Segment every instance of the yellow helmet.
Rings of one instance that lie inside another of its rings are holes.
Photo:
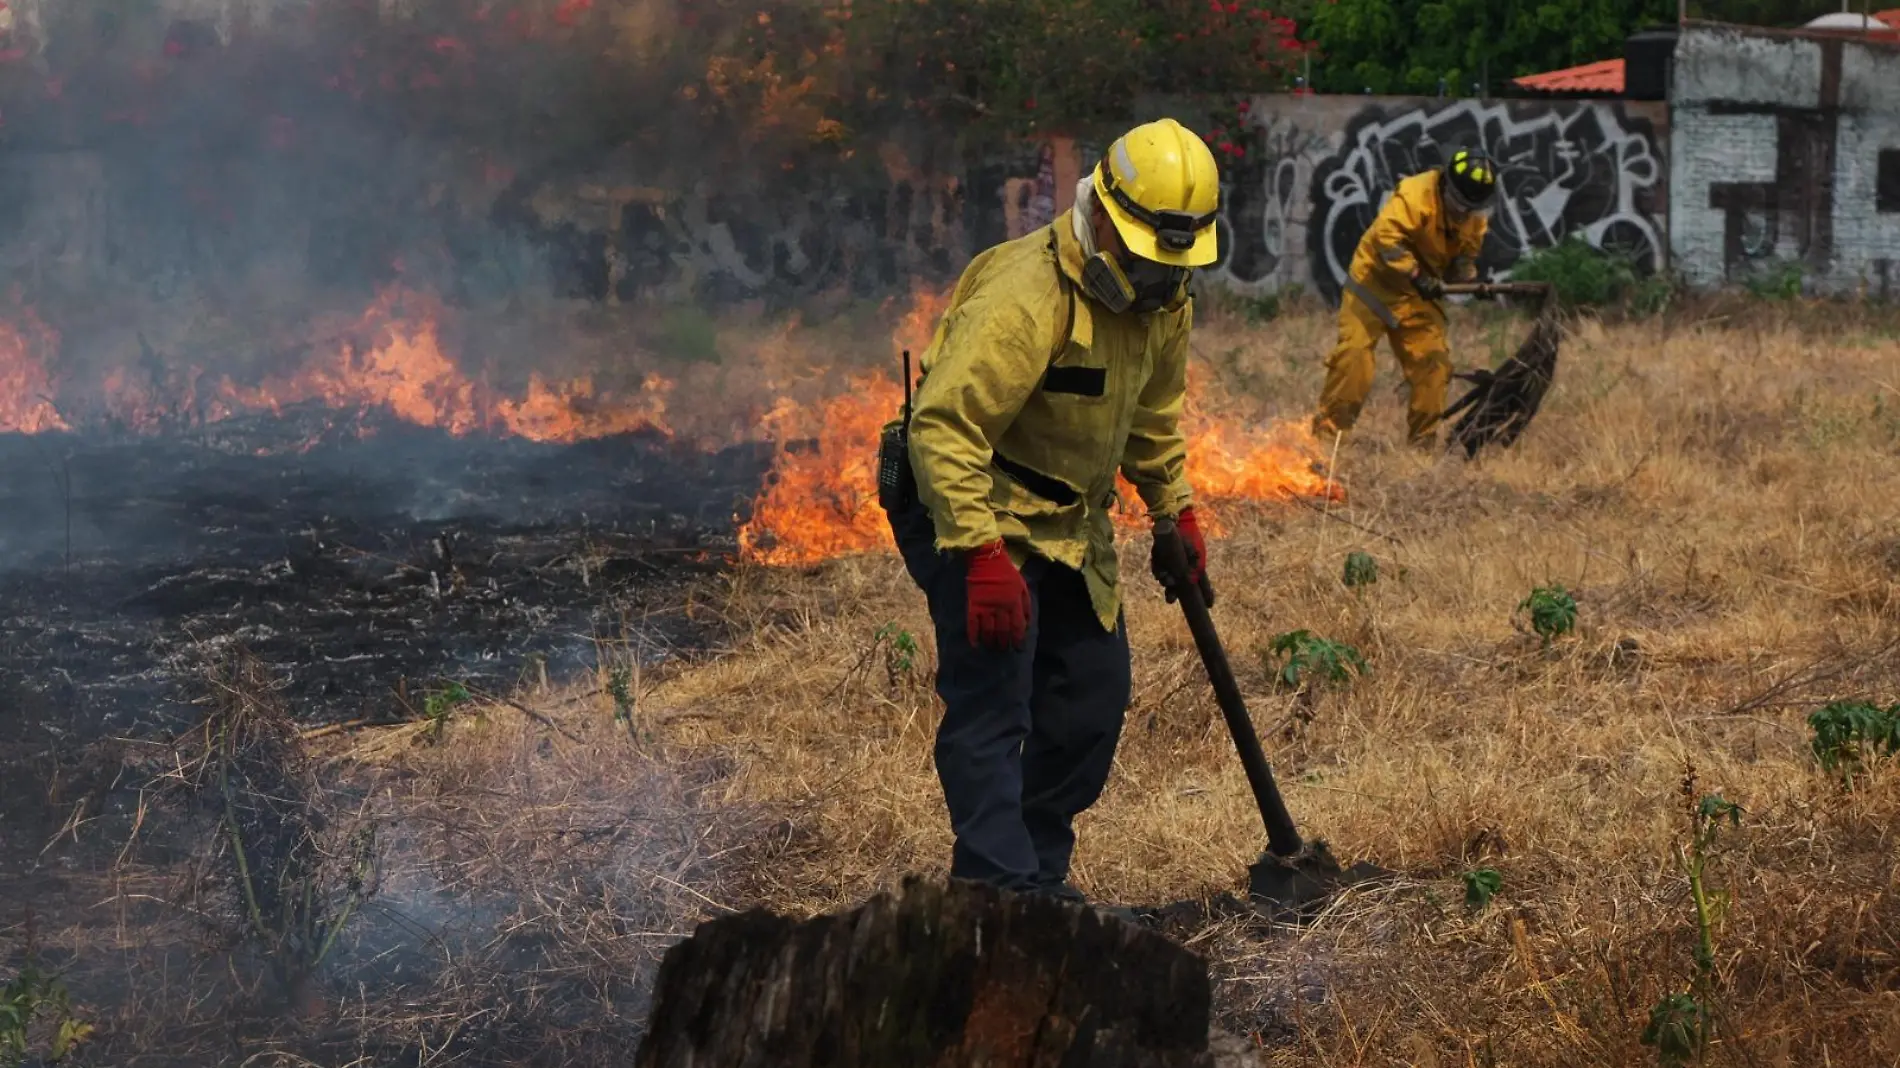
[[[1176,267],[1202,267],[1215,261],[1218,253],[1215,221],[1220,204],[1219,175],[1214,156],[1200,137],[1169,117],[1136,127],[1114,142],[1092,175],[1095,192],[1130,252],[1143,258]]]

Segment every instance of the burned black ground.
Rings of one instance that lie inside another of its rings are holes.
[[[22,711],[9,736],[36,720],[67,740],[176,727],[181,701],[175,684],[204,656],[240,644],[279,674],[289,702],[304,722],[403,715],[399,693],[445,678],[502,690],[543,660],[552,673],[593,665],[595,638],[632,641],[651,659],[694,641],[693,629],[678,611],[682,587],[720,566],[733,549],[732,523],[758,485],[765,458],[748,448],[705,454],[652,438],[617,438],[567,446],[461,438],[414,427],[384,426],[303,447],[307,425],[294,419],[174,438],[79,436],[0,437],[0,703]]]
[[[694,619],[685,606],[732,561],[736,528],[767,467],[768,453],[748,446],[709,452],[638,434],[565,446],[461,436],[394,423],[332,427],[335,412],[313,410],[153,436],[102,432],[0,437],[0,953],[0,968],[18,968],[29,942],[66,980],[86,1017],[102,1026],[79,1063],[234,1064],[273,1046],[325,1060],[424,1063],[487,1063],[637,1037],[642,974],[627,968],[607,979],[574,973],[544,930],[608,887],[624,902],[607,943],[638,943],[665,920],[649,869],[681,885],[701,882],[707,825],[692,796],[719,772],[630,748],[618,757],[621,772],[543,806],[540,782],[573,786],[576,776],[524,774],[521,797],[498,808],[541,812],[509,833],[544,838],[564,886],[543,888],[507,878],[456,886],[441,861],[471,844],[449,815],[418,824],[386,799],[404,776],[342,775],[299,756],[298,787],[241,794],[239,804],[287,805],[326,830],[298,850],[329,849],[362,829],[377,832],[377,890],[303,994],[266,981],[283,954],[249,931],[231,870],[219,792],[181,790],[175,765],[233,698],[268,705],[293,736],[323,725],[413,722],[445,687],[504,696],[544,674],[554,683],[596,672],[605,661],[660,673],[714,639],[717,623]],[[249,863],[281,875],[299,870],[257,839]],[[573,1004],[604,996],[627,1004],[576,1024]],[[352,1019],[340,1006],[345,988],[369,999]],[[525,761],[547,759],[552,750],[529,746]],[[423,1023],[391,1025],[408,1008]]]

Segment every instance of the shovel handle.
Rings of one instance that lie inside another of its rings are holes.
[[[1553,287],[1550,282],[1521,282],[1471,283],[1447,283],[1443,288],[1446,295],[1466,295],[1483,296],[1506,295],[1531,296],[1547,296]]]
[[[1158,519],[1153,532],[1160,563],[1169,588],[1179,600],[1227,727],[1233,739],[1267,831],[1271,853],[1290,858],[1301,851],[1303,843],[1276,784],[1198,584],[1192,581],[1186,548],[1172,519]]]

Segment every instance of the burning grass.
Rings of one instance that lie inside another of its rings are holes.
[[[1634,1065],[1657,1059],[1640,1040],[1656,1006],[1715,1025],[1709,1064],[1875,1066],[1900,1059],[1899,766],[1878,758],[1848,778],[1816,761],[1805,716],[1833,700],[1900,701],[1900,569],[1891,502],[1900,499],[1900,396],[1892,379],[1900,333],[1870,313],[1803,317],[1756,310],[1734,318],[1578,327],[1543,412],[1518,448],[1473,465],[1408,453],[1388,356],[1360,438],[1327,455],[1335,481],[1311,472],[1316,446],[1290,431],[1315,393],[1332,321],[1306,311],[1254,328],[1216,318],[1196,338],[1195,402],[1269,488],[1235,493],[1213,486],[1215,614],[1296,817],[1345,859],[1372,859],[1401,873],[1394,883],[1346,894],[1314,925],[1295,932],[1192,909],[1172,930],[1213,960],[1225,1026],[1258,1036],[1267,1064]],[[922,601],[859,503],[787,567],[742,562],[688,610],[722,618],[727,647],[643,676],[617,649],[582,687],[534,686],[503,700],[421,700],[422,723],[289,741],[266,703],[237,703],[273,746],[327,831],[286,853],[331,891],[332,917],[351,897],[353,828],[375,827],[374,887],[290,1005],[256,984],[252,911],[225,876],[206,897],[175,873],[217,842],[218,805],[193,826],[140,803],[138,848],[97,842],[97,810],[75,809],[46,857],[106,846],[111,878],[6,884],[52,912],[36,935],[100,1030],[84,1047],[98,1064],[237,1045],[263,1064],[279,1049],[326,1062],[619,1064],[640,1030],[652,962],[699,917],[759,903],[796,914],[849,906],[911,872],[941,872],[950,844],[932,764],[931,636]],[[1139,524],[1124,544],[1136,692],[1109,793],[1083,820],[1075,880],[1098,898],[1152,904],[1235,892],[1265,840],[1184,625],[1147,577]],[[833,425],[816,405],[784,406],[779,474],[788,507],[860,479],[889,385],[840,395],[863,418]],[[192,765],[133,746],[48,787],[48,811]],[[1276,684],[1275,639],[1296,632],[1362,655],[1369,669],[1303,689]],[[1461,315],[1454,338],[1465,362],[1496,362],[1526,324]],[[791,367],[803,341],[769,331],[753,338],[760,360]],[[1696,846],[1698,802],[1714,795],[1742,807]],[[255,693],[261,681],[225,673],[224,692]],[[1684,864],[1701,863],[1701,919]]]

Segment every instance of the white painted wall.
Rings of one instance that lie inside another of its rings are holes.
[[[1715,285],[1725,280],[1726,213],[1710,205],[1710,186],[1721,182],[1768,182],[1775,179],[1778,136],[1777,121],[1772,115],[1712,115],[1699,108],[1678,110],[1672,118],[1669,235],[1672,267],[1689,285]]]
[[[1834,207],[1834,229],[1839,285],[1879,287],[1884,263],[1889,298],[1900,299],[1900,212],[1877,212],[1875,196],[1877,157],[1880,150],[1900,151],[1900,49],[1849,48],[1843,52],[1841,95],[1843,113],[1838,134]]]
[[[1749,34],[1733,29],[1689,28],[1678,41],[1670,141],[1670,247],[1674,267],[1693,285],[1716,285],[1774,265],[1776,260],[1823,258],[1798,244],[1790,218],[1783,214],[1773,246],[1752,242],[1745,260],[1731,264],[1725,253],[1726,211],[1710,206],[1711,187],[1721,183],[1770,182],[1776,178],[1781,126],[1776,113],[1722,114],[1723,108],[1738,105],[1797,110],[1781,113],[1833,125],[1835,153],[1832,177],[1831,249],[1822,262],[1806,263],[1806,281],[1814,291],[1842,293],[1878,287],[1882,269],[1900,286],[1900,213],[1876,211],[1876,161],[1881,150],[1900,150],[1900,47],[1842,40],[1838,111],[1823,111],[1823,44],[1811,39]],[[1772,213],[1749,214],[1745,235],[1767,228]]]

